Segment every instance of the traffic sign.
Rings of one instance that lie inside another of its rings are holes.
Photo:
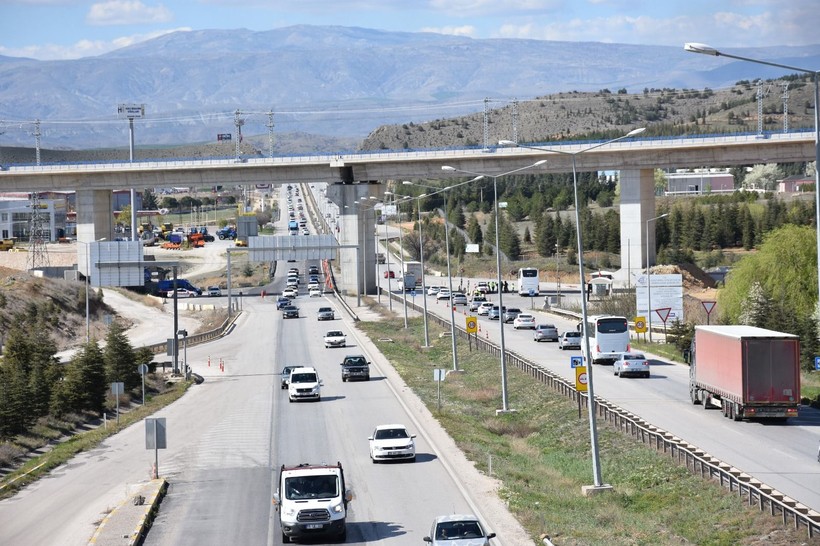
[[[671,308],[660,308],[655,310],[655,311],[663,323],[665,324],[668,318],[671,311]]]
[[[587,392],[588,374],[587,376],[586,366],[583,366],[575,368],[576,374],[576,390],[579,392]]]
[[[570,358],[570,362],[571,368],[575,368],[582,367],[583,365],[583,357],[581,356],[573,356],[571,357]]]
[[[411,295],[414,299],[416,295],[416,291],[415,290],[411,290]]]
[[[646,318],[643,316],[635,317],[633,321],[635,326],[635,333],[645,333],[647,330]]]
[[[466,316],[466,329],[467,333],[477,333],[477,321],[476,317],[472,316]]]
[[[815,370],[820,370],[820,356],[816,356],[815,359],[814,364],[815,362]]]
[[[702,305],[707,314],[711,314],[711,313],[715,306],[717,302],[715,301],[701,301]]]

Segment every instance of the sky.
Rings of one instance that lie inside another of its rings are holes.
[[[563,41],[585,41],[682,47],[685,42],[702,42],[723,50],[734,47],[807,45],[820,43],[820,11],[817,0],[348,0],[124,0],[92,1],[54,0],[0,0],[0,55],[48,60],[63,60],[94,56],[175,31],[215,29],[245,29],[261,31],[294,25],[334,25],[394,31],[443,33],[477,38],[516,38]]]

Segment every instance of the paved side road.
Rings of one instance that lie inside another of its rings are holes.
[[[166,491],[168,485],[165,479],[161,478],[149,481],[130,494],[103,519],[89,542],[89,545],[102,546],[110,546],[135,545],[140,544],[148,530]]]

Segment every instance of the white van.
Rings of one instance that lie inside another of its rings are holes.
[[[298,367],[291,370],[289,381],[288,392],[289,402],[301,400],[311,400],[320,401],[320,392],[321,382],[315,368],[311,367]]]

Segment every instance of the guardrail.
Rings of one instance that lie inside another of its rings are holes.
[[[205,332],[186,337],[186,344],[189,346],[207,342],[223,336],[231,328],[241,312],[237,312],[232,316],[227,318],[220,326],[215,329]],[[154,354],[160,354],[167,350],[167,342],[163,342],[145,346]]]
[[[668,456],[703,478],[717,479],[721,485],[748,502],[749,506],[757,506],[761,512],[768,511],[772,517],[779,516],[784,525],[793,524],[796,531],[805,526],[809,539],[820,535],[820,514],[790,498],[734,467],[725,463],[666,431],[654,426],[630,412],[596,396],[594,405],[598,416],[620,431]],[[507,362],[565,397],[589,407],[588,397],[575,389],[574,383],[530,361],[513,351],[506,350]],[[474,336],[475,347],[495,356],[500,356],[500,347],[486,339]],[[428,319],[449,328],[450,321],[428,313]],[[466,330],[456,325],[456,335],[467,341]],[[407,306],[422,314],[423,307],[408,301]],[[393,298],[401,301],[401,297],[396,294],[388,294]]]

